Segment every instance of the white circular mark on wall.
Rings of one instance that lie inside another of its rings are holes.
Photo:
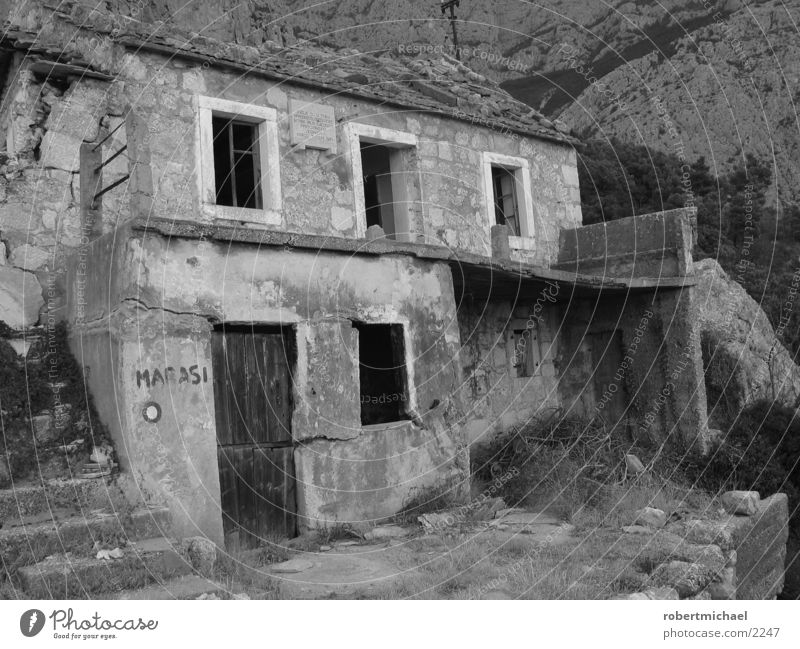
[[[155,402],[148,402],[144,407],[142,411],[143,418],[148,422],[155,423],[159,421],[161,417],[161,407]]]

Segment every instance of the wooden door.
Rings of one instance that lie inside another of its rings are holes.
[[[214,333],[212,344],[218,456],[224,535],[228,549],[257,547],[263,538],[278,536],[294,537],[296,524],[295,485],[291,428],[293,347],[286,331],[279,328],[255,328],[248,326],[237,328],[227,327]]]
[[[623,357],[623,348],[621,330],[597,332],[589,335],[594,369],[594,387],[596,404],[603,403],[602,412],[606,424],[615,428],[623,420],[628,403],[625,382],[621,369]]]

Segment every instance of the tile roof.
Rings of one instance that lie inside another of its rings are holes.
[[[70,40],[76,37],[75,29],[84,29],[107,37],[125,46],[145,50],[156,50],[168,56],[188,57],[291,83],[323,89],[333,94],[346,94],[386,104],[439,114],[496,130],[572,144],[577,142],[563,122],[550,120],[531,107],[515,99],[496,84],[445,53],[428,56],[436,48],[410,47],[408,51],[388,51],[364,53],[356,49],[336,49],[303,40],[286,47],[268,40],[259,47],[221,41],[162,22],[148,23],[88,9],[84,6],[65,1],[52,8],[55,18],[73,27],[68,32]],[[52,28],[39,31],[6,24],[0,33],[15,46],[39,52],[53,50],[60,62],[75,63],[80,54],[70,59],[70,49],[75,50],[75,44],[63,38],[59,42],[57,30]]]

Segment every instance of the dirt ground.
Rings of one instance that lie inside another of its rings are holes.
[[[427,532],[418,526],[403,528],[393,525],[375,528],[372,538],[331,541],[330,545],[310,543],[304,549],[302,539],[295,550],[284,554],[278,562],[256,567],[258,554],[243,558],[228,583],[231,590],[243,591],[253,598],[306,599],[604,599],[639,590],[647,578],[647,536],[626,533],[614,526],[580,529],[549,514],[533,512],[518,512],[494,521],[466,524]]]

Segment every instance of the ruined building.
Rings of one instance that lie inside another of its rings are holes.
[[[564,124],[553,123],[454,60],[399,48],[378,54],[326,49],[307,44],[244,46],[96,11],[69,2],[14,5],[3,15],[0,120],[0,226],[6,251],[0,270],[1,319],[21,332],[52,316],[65,320],[99,415],[111,433],[120,470],[113,479],[128,503],[166,506],[175,536],[204,535],[220,544],[250,545],[267,535],[293,535],[308,528],[381,520],[428,493],[448,490],[455,500],[468,498],[470,447],[552,409],[601,418],[620,435],[702,448],[705,437],[705,398],[690,274],[693,227],[692,210],[677,210],[582,228],[575,141]]]

